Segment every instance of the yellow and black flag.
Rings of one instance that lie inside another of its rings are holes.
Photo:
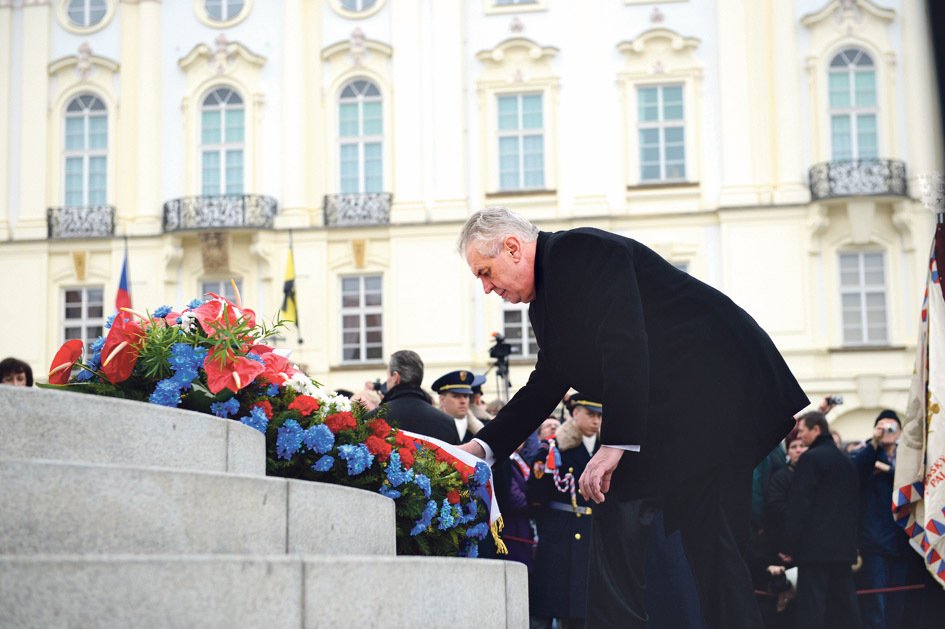
[[[299,328],[297,301],[295,282],[294,255],[293,249],[292,236],[290,231],[290,244],[284,280],[283,291],[284,296],[281,308],[281,315],[282,319],[295,323],[296,327],[299,332],[299,343],[301,344],[302,340]]]

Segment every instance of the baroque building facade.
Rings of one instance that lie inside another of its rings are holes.
[[[831,415],[845,437],[865,438],[878,408],[905,409],[933,218],[918,202],[918,174],[942,169],[943,159],[928,22],[922,0],[581,0],[0,0],[0,204],[1,353],[26,359],[40,375],[60,343],[67,338],[95,339],[112,307],[127,246],[132,299],[136,307],[181,306],[204,291],[228,292],[234,279],[245,302],[268,318],[278,312],[290,242],[294,252],[300,331],[293,326],[278,340],[312,376],[334,388],[359,389],[366,380],[383,379],[385,358],[396,349],[412,348],[425,359],[429,381],[451,369],[489,370],[493,331],[503,333],[516,350],[510,360],[512,390],[524,383],[537,350],[524,309],[485,295],[454,249],[458,230],[469,213],[488,205],[507,205],[549,230],[589,225],[631,236],[735,299],[771,334],[811,398],[839,392],[847,402]],[[485,395],[496,396],[494,368]]]

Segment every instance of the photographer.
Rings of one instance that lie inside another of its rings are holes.
[[[906,537],[894,520],[889,506],[893,488],[897,443],[901,433],[901,423],[896,412],[887,409],[880,412],[874,423],[873,436],[865,445],[851,455],[860,477],[860,512],[859,547],[863,562],[860,576],[863,588],[870,589],[904,586],[908,567],[907,560],[913,557]],[[868,594],[860,597],[861,616],[864,628],[899,627],[904,607],[904,592]]]

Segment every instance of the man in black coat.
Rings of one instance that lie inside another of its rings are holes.
[[[632,560],[639,555],[639,540],[626,539],[624,523],[642,498],[661,498],[668,528],[679,528],[699,588],[703,614],[710,627],[756,627],[762,623],[742,554],[749,532],[752,469],[794,425],[793,415],[809,403],[772,341],[752,318],[722,293],[679,270],[637,241],[587,227],[549,234],[504,208],[491,208],[472,215],[463,228],[458,247],[486,293],[494,292],[511,303],[530,302],[529,315],[540,349],[536,366],[526,384],[465,449],[487,459],[503,460],[552,410],[570,386],[598,397],[609,410],[601,430],[601,446],[579,479],[583,494],[601,505],[594,511],[588,626],[645,626],[646,610],[628,606],[624,590],[641,587],[642,577]],[[705,447],[711,443],[721,444],[724,449]]]
[[[857,558],[858,480],[856,469],[850,458],[836,447],[824,414],[814,411],[804,415],[798,423],[798,436],[809,449],[798,459],[789,495],[787,516],[782,541],[782,558],[798,566],[797,597],[795,603],[797,626],[807,629],[829,628],[834,629],[859,628],[860,620],[851,567]]]
[[[409,350],[400,350],[392,354],[388,365],[387,392],[384,397],[384,404],[387,408],[386,417],[394,421],[398,428],[419,434],[433,437],[452,445],[456,445],[460,443],[452,418],[431,405],[420,387],[424,373],[424,365],[419,355]],[[376,415],[376,411],[369,415]]]

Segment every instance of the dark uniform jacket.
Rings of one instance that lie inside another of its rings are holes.
[[[547,618],[584,618],[586,613],[587,581],[592,515],[578,516],[574,513],[550,508],[549,502],[570,506],[571,502],[570,494],[557,491],[551,471],[546,471],[539,480],[534,474],[528,479],[528,498],[537,515],[539,540],[533,565],[530,587],[530,614]],[[560,450],[561,457],[560,478],[571,471],[576,483],[591,457],[579,435],[576,444],[572,439],[569,448]],[[590,504],[577,492],[576,499],[578,506],[590,508]],[[547,455],[547,450],[541,448],[542,455]],[[598,440],[595,450],[600,446]]]
[[[895,470],[895,463],[888,458],[882,445],[875,450],[870,442],[853,454],[852,459],[858,470],[860,486],[860,511],[859,548],[864,553],[898,557],[910,552],[908,538],[894,519],[890,507]],[[874,464],[878,461],[890,465],[890,470],[886,473],[876,469]]]
[[[640,444],[641,454],[625,453],[613,477],[611,492],[623,499],[652,496],[656,491],[681,506],[698,491],[699,482],[724,465],[754,467],[794,426],[793,415],[809,403],[775,346],[754,320],[724,294],[672,266],[649,248],[633,240],[596,229],[584,228],[538,235],[535,264],[535,298],[528,311],[540,349],[536,365],[526,384],[477,436],[492,446],[497,460],[503,460],[548,416],[570,386],[601,400],[608,413],[601,430],[601,443],[613,445]],[[673,503],[667,503],[667,518],[671,523]]]
[[[389,390],[385,396],[384,403],[387,408],[387,417],[395,422],[397,427],[404,430],[432,437],[453,445],[458,445],[459,441],[458,436],[453,419],[427,402],[426,398],[419,388],[406,385],[398,385]]]
[[[815,563],[855,563],[857,547],[858,487],[857,472],[850,458],[837,448],[830,433],[818,437],[798,460],[790,490],[782,547],[782,551],[792,556],[796,564]]]

